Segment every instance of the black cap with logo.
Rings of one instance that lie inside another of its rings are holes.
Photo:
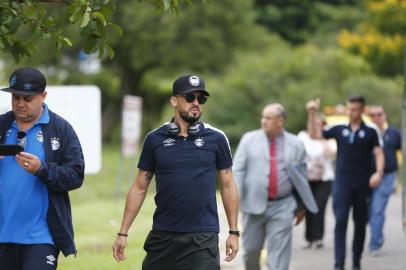
[[[209,94],[206,90],[205,88],[205,84],[204,80],[200,77],[196,75],[185,75],[176,79],[173,85],[173,96],[182,94],[186,94],[197,91],[202,91],[205,96],[209,96]]]
[[[7,88],[0,89],[2,91],[9,92],[21,95],[29,96],[39,94],[44,92],[46,85],[46,81],[45,76],[38,70],[33,68],[27,67],[23,67],[25,68],[20,68],[14,71],[11,75],[9,81],[10,86]]]

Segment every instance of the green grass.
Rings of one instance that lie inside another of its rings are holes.
[[[126,251],[127,260],[118,264],[112,257],[112,246],[120,227],[124,208],[125,198],[131,181],[127,177],[117,185],[117,179],[120,163],[119,147],[104,147],[103,154],[103,163],[102,170],[99,174],[86,176],[84,184],[81,189],[71,192],[72,209],[75,232],[75,238],[78,250],[77,257],[71,256],[66,258],[61,254],[59,258],[59,270],[101,270],[114,269],[137,270],[141,269],[141,264],[145,254],[143,248],[143,244],[152,224],[152,217],[155,206],[153,201],[154,185],[150,186],[149,192],[139,215],[135,220],[129,233],[128,244]],[[129,173],[133,179],[137,170],[137,163],[134,159],[131,163],[127,162],[128,168],[134,173]],[[121,191],[119,197],[117,190]]]

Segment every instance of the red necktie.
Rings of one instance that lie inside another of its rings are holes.
[[[275,138],[271,138],[270,153],[270,167],[269,182],[269,186],[268,195],[270,199],[273,199],[277,197],[277,166],[276,147],[276,140]]]

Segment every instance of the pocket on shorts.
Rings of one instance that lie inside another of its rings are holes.
[[[218,245],[219,241],[218,234],[216,233],[200,233],[193,236],[193,241],[196,246],[201,248],[207,250],[209,255],[213,258],[215,258],[219,257],[219,250]]]
[[[210,232],[206,233],[195,233],[193,236],[193,241],[197,246],[201,247],[205,247],[218,246],[219,240],[218,235],[217,233],[213,233]]]
[[[147,236],[144,242],[143,248],[147,253],[149,250],[148,246],[149,248],[150,239],[152,231],[150,231]]]
[[[219,250],[218,246],[214,247],[207,248],[208,252],[212,257],[208,263],[207,268],[207,270],[220,270],[220,259]]]
[[[143,247],[146,252],[155,251],[166,249],[171,243],[172,238],[173,240],[173,234],[172,234],[165,232],[155,230],[151,230],[146,239]]]
[[[211,247],[207,248],[207,249],[211,255],[211,256],[215,258],[216,257],[219,255],[219,248],[217,247]]]

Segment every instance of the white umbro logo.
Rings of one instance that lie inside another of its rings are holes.
[[[170,146],[174,145],[175,139],[171,138],[169,138],[163,141],[165,147],[166,146]]]
[[[169,138],[165,140],[164,139],[163,143],[167,144],[175,142],[175,139],[171,138]]]
[[[50,255],[46,257],[47,261],[46,263],[52,265],[56,264],[54,263],[56,260],[54,256],[52,255]]]

